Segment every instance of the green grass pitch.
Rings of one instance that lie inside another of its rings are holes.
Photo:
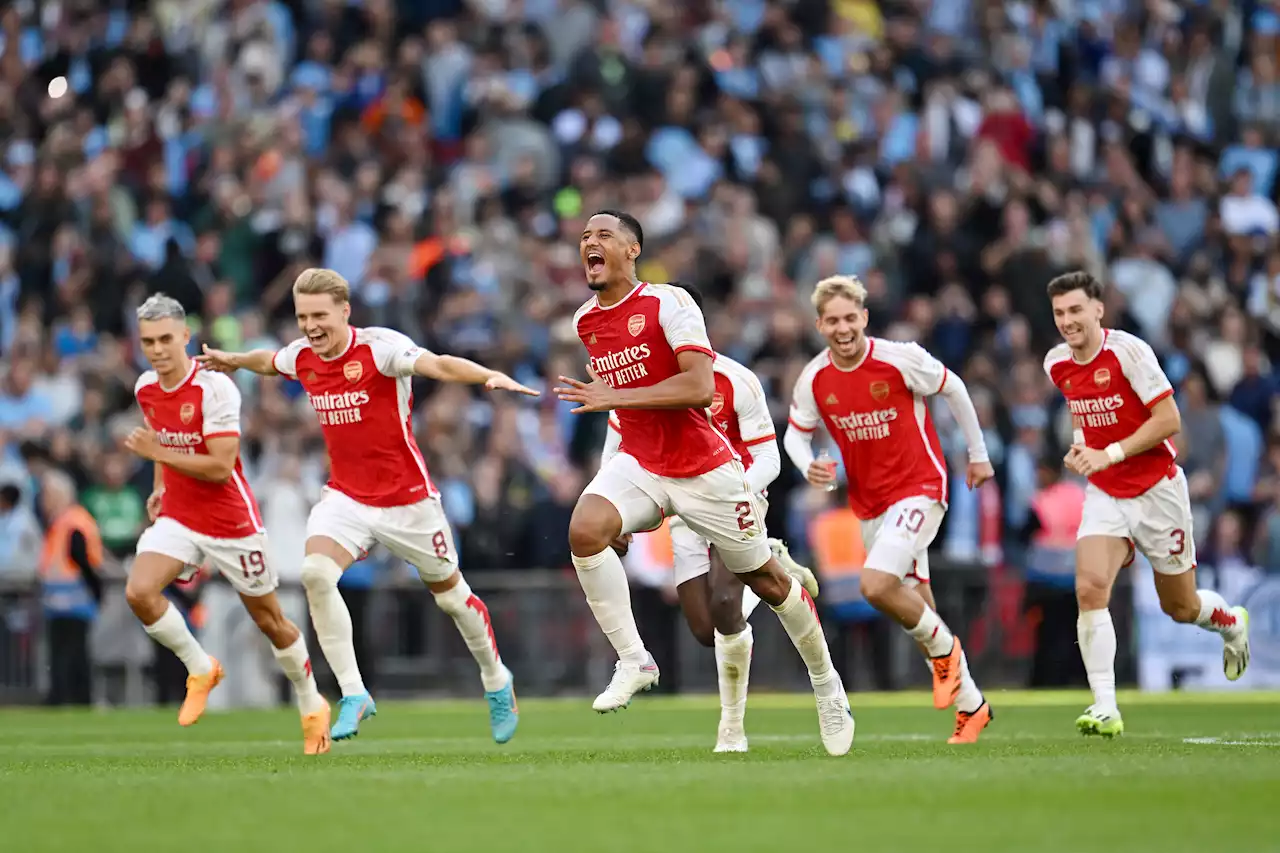
[[[289,710],[209,715],[192,729],[180,729],[173,710],[97,712],[0,710],[0,849],[17,853],[148,853],[354,853],[483,851],[627,853],[771,851],[979,851],[983,853],[1126,853],[1130,851],[1280,851],[1280,696],[1274,693],[1121,695],[1128,734],[1113,741],[1080,738],[1072,722],[1089,701],[1083,693],[990,693],[997,717],[977,747],[948,747],[952,714],[934,711],[923,694],[853,695],[858,731],[851,755],[831,759],[821,749],[809,696],[760,695],[750,698],[747,721],[752,751],[747,755],[712,755],[718,709],[713,697],[640,698],[625,712],[597,717],[587,699],[524,701],[517,738],[502,748],[490,742],[482,702],[383,703],[356,740],[337,744],[327,757],[303,757],[296,716]]]

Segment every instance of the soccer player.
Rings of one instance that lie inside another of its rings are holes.
[[[822,422],[840,450],[848,476],[849,503],[859,519],[868,550],[861,578],[861,592],[873,607],[897,621],[921,647],[932,668],[935,708],[957,707],[955,730],[948,743],[974,743],[994,715],[971,675],[960,643],[937,614],[929,583],[928,549],[938,531],[946,509],[949,483],[942,450],[925,399],[938,393],[945,398],[965,436],[969,448],[968,486],[975,489],[994,475],[979,423],[964,382],[918,345],[873,338],[865,333],[868,317],[865,288],[855,277],[833,276],[818,283],[811,299],[818,313],[817,326],[829,347],[806,366],[796,383],[784,445],[790,459],[812,484],[825,487],[835,480],[831,464],[815,460],[811,445],[813,431]]]
[[[575,315],[574,325],[590,356],[589,383],[561,376],[558,398],[578,404],[573,413],[616,411],[624,444],[581,494],[570,522],[569,538],[574,564],[593,614],[620,657],[611,682],[592,704],[599,713],[626,707],[636,692],[657,684],[659,671],[635,627],[624,568],[611,545],[621,534],[651,529],[666,515],[675,515],[715,547],[726,567],[774,609],[805,663],[814,689],[823,744],[831,755],[847,754],[854,736],[854,718],[842,683],[832,664],[813,600],[797,581],[787,575],[771,552],[759,499],[745,479],[742,464],[728,439],[715,428],[706,410],[713,403],[715,391],[713,358],[702,314],[686,291],[666,285],[638,282],[634,268],[643,244],[642,228],[632,215],[605,210],[590,217],[581,237],[580,254],[593,296]]]
[[[281,610],[277,595],[278,575],[265,558],[267,542],[258,506],[243,476],[239,458],[241,397],[231,378],[198,367],[185,351],[190,339],[183,308],[175,299],[156,293],[137,309],[141,347],[152,368],[137,379],[135,394],[147,426],[135,429],[125,441],[130,450],[155,464],[154,490],[146,504],[152,524],[140,537],[126,587],[126,601],[152,638],[172,651],[188,669],[187,692],[178,717],[181,726],[196,724],[205,710],[210,692],[223,678],[223,666],[203,650],[179,611],[162,595],[165,588],[204,562],[221,572],[237,592],[256,625],[270,641],[279,664],[294,687],[302,721],[305,754],[321,754],[330,751],[330,707],[317,688],[303,635]]]
[[[1125,729],[1116,701],[1114,663],[1117,639],[1108,607],[1114,580],[1139,549],[1151,563],[1162,609],[1177,622],[1192,623],[1224,638],[1223,666],[1227,680],[1238,680],[1249,664],[1248,614],[1243,607],[1231,607],[1218,592],[1196,588],[1196,554],[1187,482],[1170,439],[1180,431],[1180,417],[1171,386],[1150,346],[1130,333],[1102,327],[1104,313],[1102,284],[1086,272],[1072,272],[1053,279],[1047,288],[1057,327],[1064,340],[1047,354],[1043,368],[1064,395],[1076,426],[1073,444],[1064,461],[1068,468],[1089,478],[1076,549],[1077,636],[1095,702],[1075,722],[1081,734],[1113,737]]]
[[[327,269],[304,269],[293,285],[296,316],[303,336],[279,351],[225,352],[206,348],[199,361],[226,373],[242,368],[264,376],[281,375],[300,381],[320,421],[331,468],[331,479],[309,518],[302,577],[318,639],[343,692],[332,736],[336,741],[357,735],[360,722],[376,714],[376,705],[363,683],[354,652],[351,616],[336,586],[343,572],[377,542],[415,567],[440,608],[450,615],[480,668],[494,741],[505,744],[514,734],[519,720],[511,673],[501,661],[487,608],[459,572],[451,529],[412,432],[412,376],[469,384],[537,396],[536,392],[499,373],[462,358],[429,352],[398,332],[382,328],[355,328],[350,325],[349,285],[338,273]]]
[[[714,648],[722,712],[714,752],[747,752],[744,720],[753,638],[748,619],[761,599],[733,577],[705,538],[695,532],[676,515],[670,521],[676,589],[681,608],[695,638],[705,646]],[[749,369],[719,353],[713,359],[715,392],[707,412],[715,426],[729,439],[746,470],[744,476],[753,494],[758,495],[762,507],[766,505],[765,489],[779,474],[782,464],[771,417],[760,381]],[[794,562],[782,540],[769,538],[770,547],[787,573],[798,580],[814,599],[819,588],[812,571]],[[624,443],[616,414],[611,412],[602,462],[604,468]],[[687,291],[700,311],[704,307],[700,292],[690,285],[677,282],[670,285]]]

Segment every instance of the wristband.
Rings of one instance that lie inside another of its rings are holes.
[[[1076,429],[1073,433],[1073,438],[1072,443],[1075,445],[1085,445],[1085,435],[1083,429]]]
[[[1107,446],[1106,451],[1107,454],[1113,464],[1122,462],[1127,457],[1119,441]]]

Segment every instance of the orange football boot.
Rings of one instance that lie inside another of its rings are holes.
[[[947,654],[930,658],[933,671],[933,694],[935,709],[946,709],[953,704],[961,686],[961,662],[962,650],[958,638],[954,638],[952,648]]]
[[[957,710],[955,729],[952,737],[948,739],[948,744],[957,744],[976,743],[982,730],[995,718],[989,703],[984,700],[980,707],[972,713],[967,713]]]
[[[181,726],[190,726],[196,723],[204,713],[210,692],[220,683],[224,676],[223,668],[217,659],[210,656],[212,668],[208,673],[201,675],[189,675],[186,681],[186,695],[178,716],[178,721]]]
[[[328,753],[331,747],[330,725],[331,719],[331,711],[328,702],[324,700],[321,710],[302,716],[301,723],[304,736],[304,755],[316,755]]]

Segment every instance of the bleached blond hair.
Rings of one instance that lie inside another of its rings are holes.
[[[293,294],[328,294],[339,304],[350,301],[350,287],[347,281],[338,273],[332,270],[323,268],[309,268],[299,274],[293,286]]]
[[[811,297],[812,303],[820,316],[823,312],[826,304],[834,298],[845,298],[855,302],[861,307],[865,305],[867,294],[866,288],[856,276],[846,275],[836,275],[824,279],[817,283]]]

